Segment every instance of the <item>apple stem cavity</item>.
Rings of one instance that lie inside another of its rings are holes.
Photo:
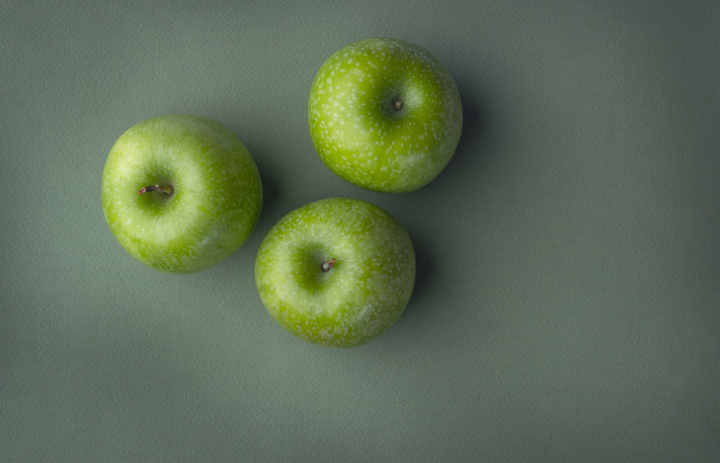
[[[402,109],[402,104],[403,106],[402,100],[397,100],[394,102],[394,106],[396,110],[398,110]]]
[[[160,191],[165,193],[168,195],[172,195],[173,191],[173,188],[171,187],[159,185],[154,185],[150,186],[144,187],[138,191],[138,195],[140,195],[144,194],[148,192],[156,191]]]
[[[323,272],[326,272],[330,270],[334,266],[337,261],[334,257],[330,261],[323,263],[322,268]]]

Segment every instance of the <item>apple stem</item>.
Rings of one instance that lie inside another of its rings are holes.
[[[335,258],[332,258],[329,262],[325,262],[322,266],[323,273],[328,271],[334,266],[337,261]]]
[[[400,110],[402,107],[402,102],[401,100],[397,100],[394,102],[394,106],[396,110]]]
[[[165,193],[170,196],[173,192],[173,188],[171,187],[159,185],[153,185],[151,186],[143,187],[138,191],[138,195],[141,195],[148,192],[155,191],[160,191]]]

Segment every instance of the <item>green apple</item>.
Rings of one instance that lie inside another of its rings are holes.
[[[114,144],[107,159],[102,178],[102,203],[105,217],[114,236],[128,253],[147,266],[167,273],[191,273],[207,269],[228,257],[244,243],[258,222],[262,204],[262,188],[258,170],[246,146],[227,128],[214,120],[194,115],[167,115],[146,120],[130,128]]]
[[[334,53],[320,68],[311,87],[308,115],[310,132],[315,148],[325,165],[338,176],[358,186],[375,191],[395,193],[408,192],[426,185],[443,170],[455,152],[461,135],[463,115],[458,89],[451,75],[441,63],[425,49],[406,41],[391,39],[366,39],[351,44]]]
[[[411,240],[402,225],[385,210],[365,201],[342,198],[331,198],[310,203],[287,214],[268,232],[262,242],[256,259],[255,272],[256,284],[262,301],[268,311],[283,328],[306,341],[328,347],[351,347],[366,343],[385,332],[397,321],[411,297],[415,278],[415,256]]]

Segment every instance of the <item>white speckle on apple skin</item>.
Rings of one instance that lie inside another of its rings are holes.
[[[333,198],[314,202],[293,211],[280,220],[268,233],[261,244],[256,260],[256,284],[263,304],[280,325],[293,334],[312,343],[330,347],[352,347],[366,343],[383,333],[395,323],[407,305],[413,290],[415,275],[415,256],[411,241],[405,229],[386,211],[368,202],[343,198]],[[326,272],[322,272],[322,263],[337,258],[335,266]]]
[[[454,153],[462,132],[462,107],[457,87],[452,77],[442,64],[426,50],[409,42],[392,39],[368,39],[351,44],[337,52],[326,61],[316,75],[310,94],[308,114],[310,132],[316,149],[323,162],[337,175],[361,187],[382,192],[408,192],[426,185],[442,171]],[[402,100],[402,110],[394,111],[395,98]]]

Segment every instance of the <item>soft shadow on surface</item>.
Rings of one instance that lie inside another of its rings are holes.
[[[480,105],[479,96],[477,92],[473,93],[470,92],[471,85],[467,82],[458,82],[458,88],[463,108],[463,135],[465,136],[469,134],[478,134],[481,132],[484,125]]]
[[[477,88],[479,83],[461,80],[457,82],[463,107],[463,131],[455,154],[443,172],[426,186],[406,196],[397,196],[398,208],[406,208],[412,212],[413,219],[408,215],[407,223],[417,222],[417,217],[423,218],[417,225],[435,223],[439,220],[453,220],[452,217],[440,217],[427,214],[427,204],[432,204],[436,207],[444,207],[452,197],[460,201],[467,207],[478,207],[482,202],[482,190],[477,187],[483,184],[483,166],[491,155],[491,149],[486,142],[488,136],[486,128],[485,108]],[[449,243],[445,243],[446,235],[433,226],[429,226],[424,233],[408,229],[415,249],[416,257],[416,279],[413,294],[405,312],[412,312],[417,307],[422,307],[421,302],[434,299],[443,284],[443,280],[457,270],[437,265],[441,261],[445,261],[444,256],[436,254],[441,250],[454,247]]]
[[[418,235],[410,234],[415,253],[416,263],[416,275],[414,287],[412,295],[406,311],[413,311],[414,302],[423,298],[423,295],[431,289],[431,281],[433,274],[433,259],[430,253],[431,246],[427,245]]]
[[[261,221],[263,216],[274,216],[271,214],[266,213],[272,210],[277,203],[280,196],[279,180],[273,174],[274,171],[271,166],[268,166],[262,158],[254,158],[259,171],[263,190],[263,203],[261,217]]]
[[[475,169],[484,156],[480,156],[478,151],[487,132],[486,109],[482,102],[482,98],[475,88],[478,84],[457,80],[463,111],[463,127],[461,137],[453,157],[445,169],[436,180],[440,180],[444,177],[453,177],[457,173]]]

